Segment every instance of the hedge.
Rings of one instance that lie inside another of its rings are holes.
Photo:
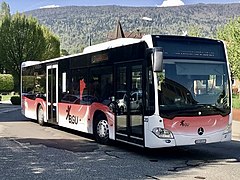
[[[14,88],[14,80],[12,75],[10,74],[0,74],[0,92],[9,92],[13,90]]]
[[[21,104],[21,100],[20,96],[12,96],[10,100],[13,105],[20,105]]]

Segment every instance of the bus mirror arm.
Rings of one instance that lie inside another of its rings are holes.
[[[160,47],[156,47],[152,48],[151,54],[153,65],[153,71],[156,72],[162,72],[163,70],[163,49]]]

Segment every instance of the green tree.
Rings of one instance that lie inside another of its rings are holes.
[[[44,36],[46,43],[45,51],[43,55],[42,60],[50,59],[55,58],[60,56],[60,43],[59,38],[52,33],[49,29],[44,26],[42,26],[42,28]]]
[[[240,17],[230,21],[229,23],[222,27],[218,28],[217,34],[217,38],[220,39],[224,40],[226,43],[228,54],[228,58],[230,63],[232,75],[240,80],[240,60],[239,62],[240,56]]]
[[[197,37],[203,37],[202,29],[198,26],[190,26],[188,29],[187,35]]]
[[[38,23],[36,19],[18,13],[9,17],[5,16],[2,21],[0,28],[0,60],[2,64],[7,71],[12,74],[14,78],[15,90],[19,90],[21,63],[25,61],[31,61],[47,59],[60,56],[60,44],[57,38],[51,34],[49,30]]]
[[[9,72],[13,75],[16,89],[19,86],[20,72],[20,67],[22,62],[29,60],[41,60],[45,49],[46,43],[41,27],[34,18],[28,18],[24,15],[18,13],[11,17],[4,16],[0,30],[0,57],[3,65],[6,69]]]
[[[14,86],[13,76],[9,74],[0,74],[0,92],[8,92],[12,90],[13,90]]]
[[[10,9],[9,5],[5,2],[2,2],[0,8],[0,23],[1,25],[1,21],[5,16],[10,17]],[[1,60],[0,62],[0,73],[3,73],[5,70],[3,66]]]
[[[1,20],[6,16],[10,17],[11,16],[10,11],[10,7],[9,6],[6,2],[2,2],[1,4],[0,13],[0,20]]]
[[[61,49],[61,56],[65,56],[69,55],[68,51],[64,49]]]

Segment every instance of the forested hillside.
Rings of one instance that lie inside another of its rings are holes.
[[[89,34],[91,34],[91,38],[92,44],[106,41],[108,33],[114,30],[118,19],[120,19],[124,32],[130,32],[139,30],[141,32],[149,33],[152,27],[153,34],[181,34],[193,27],[199,28],[203,36],[210,37],[214,37],[218,27],[223,25],[230,21],[233,18],[240,16],[240,3],[235,4],[217,4],[207,5],[205,4],[189,5],[177,7],[167,7],[163,8],[157,7],[134,7],[112,6],[99,6],[95,7],[79,6],[74,6],[45,9],[41,9],[25,12],[25,14],[38,18],[39,22],[47,26],[56,34],[60,37],[61,47],[62,49],[66,49],[69,53],[76,53],[81,51],[83,47],[87,46],[89,43]],[[151,22],[142,20],[142,17],[149,17],[154,20]]]

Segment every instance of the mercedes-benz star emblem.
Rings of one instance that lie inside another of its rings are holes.
[[[198,134],[201,135],[203,135],[204,131],[204,130],[201,126],[198,130]]]

